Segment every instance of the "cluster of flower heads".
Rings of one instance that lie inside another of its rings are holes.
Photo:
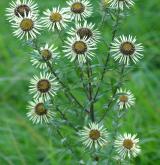
[[[86,63],[87,60],[91,60],[95,55],[96,44],[100,39],[100,33],[93,23],[88,23],[85,19],[91,16],[93,12],[93,8],[89,0],[75,0],[67,1],[67,7],[63,8],[57,7],[52,8],[52,10],[48,9],[42,13],[44,14],[40,19],[38,11],[38,5],[31,0],[18,0],[10,3],[10,8],[7,8],[7,15],[9,22],[11,22],[13,28],[15,29],[13,33],[16,36],[21,39],[26,38],[27,40],[36,38],[40,33],[43,28],[47,28],[50,31],[56,31],[56,30],[60,31],[66,28],[69,22],[75,21],[75,28],[71,28],[67,33],[70,35],[65,42],[64,51],[66,57],[72,61],[78,60],[79,63]],[[115,38],[111,44],[110,51],[112,55],[115,60],[125,64],[129,65],[131,60],[134,63],[136,63],[143,57],[142,52],[144,47],[140,44],[136,43],[136,38],[130,35],[128,36],[122,35],[122,36]],[[119,9],[123,10],[125,7],[129,8],[135,3],[131,0],[122,0],[124,1],[116,0],[106,0],[102,3],[108,4],[111,8],[115,9]]]
[[[29,90],[32,95],[33,95],[34,101],[29,102],[29,106],[28,107],[29,111],[27,114],[27,116],[34,122],[32,123],[36,123],[36,124],[45,122],[48,123],[53,119],[54,115],[54,114],[51,110],[52,107],[50,102],[50,98],[55,96],[59,87],[59,85],[56,80],[51,74],[52,73],[48,73],[42,72],[44,73],[40,73],[40,76],[35,76],[31,79],[30,84],[30,88]]]
[[[98,147],[102,147],[106,146],[109,142],[109,135],[108,131],[104,128],[104,126],[98,123],[90,123],[88,127],[85,126],[84,129],[79,132],[80,137],[81,135],[81,140],[83,144],[87,147],[91,149],[92,148],[98,149]],[[114,146],[118,154],[120,159],[124,159],[128,157],[128,158],[135,157],[139,154],[141,150],[139,144],[139,139],[135,137],[138,135],[133,135],[129,133],[124,133],[123,135],[119,135],[115,141],[114,142]]]
[[[90,123],[88,127],[85,126],[84,129],[79,132],[80,137],[81,135],[81,140],[83,144],[87,147],[91,149],[92,147],[96,149],[98,149],[98,147],[105,147],[109,142],[109,134],[102,124],[97,123],[93,122],[95,123]],[[123,159],[128,158],[135,157],[139,154],[141,150],[139,144],[139,139],[135,137],[138,136],[134,134],[132,135],[129,133],[124,133],[123,135],[119,135],[115,141],[114,144],[114,148],[116,149],[118,156],[119,159]],[[134,105],[135,101],[135,97],[134,96],[131,92],[132,91],[128,90],[120,88],[120,89],[117,90],[116,97],[116,103],[119,111],[120,110],[125,110],[129,108]]]
[[[17,0],[11,2],[9,7],[6,11],[8,20],[14,29],[13,35],[21,39],[25,38],[28,40],[37,38],[43,28],[45,28],[52,32],[64,30],[71,21],[75,23],[75,27],[70,28],[67,32],[68,36],[63,47],[65,55],[71,62],[76,61],[83,64],[90,60],[95,56],[96,44],[101,40],[100,33],[93,23],[89,23],[85,20],[93,14],[93,8],[89,0],[68,0],[65,8],[58,7],[54,7],[51,9],[47,9],[43,12],[43,16],[40,17],[37,4],[31,0]],[[43,71],[39,76],[35,76],[31,79],[29,92],[33,95],[34,101],[30,101],[28,107],[29,112],[26,115],[36,124],[45,122],[48,123],[54,118],[55,114],[51,109],[52,105],[50,99],[55,96],[59,87],[57,80],[50,73],[46,73],[47,63],[51,64],[55,63],[56,59],[59,58],[59,54],[56,52],[57,50],[54,45],[47,43],[34,52],[31,61],[33,65]],[[110,47],[110,53],[115,60],[126,65],[129,65],[131,61],[136,64],[143,56],[142,54],[143,48],[142,44],[137,44],[136,37],[121,35],[113,40]],[[82,142],[86,147],[90,148],[94,147],[96,150],[99,146],[102,147],[108,143],[109,132],[104,128],[104,126],[97,123],[90,123],[88,127],[85,126],[79,133]],[[140,148],[138,144],[139,139],[134,135],[126,133],[118,136],[114,143],[117,152],[121,158],[134,157],[138,155],[140,151]],[[117,105],[120,110],[127,109],[134,105],[135,101],[134,95],[128,90],[118,89],[116,94],[117,98]],[[114,10],[118,10],[123,11],[125,7],[129,8],[135,4],[132,0],[102,0],[103,4],[104,5]]]
[[[15,29],[13,33],[16,36],[21,39],[26,38],[27,40],[31,39],[35,39],[42,29],[45,28],[49,31],[59,31],[64,30],[67,26],[70,21],[75,22],[75,27],[70,29],[68,33],[70,35],[65,42],[64,49],[65,56],[72,61],[78,60],[79,63],[84,63],[88,60],[95,56],[96,43],[100,40],[100,33],[93,23],[88,23],[85,19],[91,16],[92,12],[93,12],[93,8],[91,4],[88,0],[75,0],[67,1],[67,5],[65,8],[57,7],[53,7],[50,11],[50,9],[45,10],[42,17],[39,16],[38,9],[38,5],[31,0],[18,0],[10,3],[10,8],[7,8],[7,14],[8,19],[11,23],[13,28]],[[37,60],[32,59],[32,62],[37,66],[43,67],[45,66],[40,64]]]

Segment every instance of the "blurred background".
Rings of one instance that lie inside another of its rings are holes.
[[[0,0],[0,19],[1,23],[0,30],[0,165],[59,165],[60,163],[67,165],[74,164],[72,161],[72,155],[63,155],[48,137],[48,133],[43,126],[34,126],[26,117],[26,106],[30,98],[28,91],[29,80],[35,72],[34,68],[31,66],[29,53],[30,49],[25,46],[17,39],[12,34],[12,29],[6,20],[5,13],[5,8],[9,6],[10,0]],[[160,165],[160,92],[160,49],[159,45],[160,41],[160,24],[159,20],[160,16],[160,9],[159,0],[149,1],[151,0],[137,0],[135,6],[129,12],[129,17],[125,18],[121,26],[119,34],[129,34],[136,35],[139,42],[143,43],[145,50],[144,57],[129,76],[129,80],[127,83],[127,87],[132,90],[136,98],[136,105],[133,110],[129,111],[125,119],[125,123],[121,131],[130,131],[137,134],[142,140],[141,144],[142,150],[141,155],[131,164],[144,165]],[[65,0],[53,1],[55,0],[36,0],[42,13],[44,9],[59,5],[65,6]],[[92,0],[95,8],[95,17],[94,22],[97,23],[102,19],[97,6],[98,0]],[[109,34],[106,23],[104,30],[104,39],[107,39]]]

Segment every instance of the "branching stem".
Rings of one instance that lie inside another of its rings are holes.
[[[97,98],[100,88],[101,85],[105,75],[107,68],[110,58],[110,50],[111,44],[109,47],[107,58],[106,58],[104,66],[100,79],[97,89],[93,98],[93,101],[96,102]],[[118,27],[120,16],[120,10],[118,10],[116,18],[117,18],[116,21],[112,34],[112,42],[114,40],[118,29]]]
[[[88,60],[86,64],[87,64],[87,69],[88,83],[88,93],[90,105],[90,116],[93,123],[95,120],[94,110],[93,95],[93,89],[91,81],[92,79],[92,73],[93,75],[91,65],[89,62]]]
[[[46,61],[47,67],[48,67],[50,71],[54,76],[60,84],[65,91],[65,95],[66,94],[68,99],[70,99],[70,96],[78,106],[82,109],[84,109],[83,105],[79,102],[77,98],[73,95],[69,88],[69,87],[66,86],[61,80],[57,74],[54,70],[52,66],[48,60],[47,62],[44,58],[45,63]],[[36,41],[34,41],[35,46],[34,44],[36,50],[40,53],[40,50],[39,49]],[[71,102],[73,101],[71,100],[70,100]]]

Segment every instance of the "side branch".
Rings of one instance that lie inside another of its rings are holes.
[[[114,101],[116,96],[117,90],[121,87],[123,80],[125,69],[125,65],[123,65],[121,69],[120,76],[119,80],[117,84],[113,94],[111,98],[108,103],[107,108],[104,114],[100,120],[98,121],[100,122],[104,119],[111,106]]]
[[[68,87],[62,82],[57,74],[54,70],[51,64],[49,63],[51,62],[49,62],[44,59],[45,63],[46,61],[47,66],[52,74],[53,74],[63,88],[64,90],[65,88],[65,93],[66,93],[68,100],[70,96],[78,106],[82,109],[84,109],[83,105],[82,105],[72,93],[69,88],[70,87]],[[37,43],[34,39],[33,41],[34,45],[36,50],[40,53],[40,51],[37,45]],[[85,111],[87,111],[86,108]],[[66,92],[67,90],[67,94]]]
[[[93,98],[93,102],[96,102],[97,98],[100,88],[101,85],[105,75],[107,69],[108,63],[110,59],[110,47],[112,46],[109,46],[108,54],[106,59],[105,62],[104,66],[100,79],[97,89]],[[118,26],[120,17],[120,10],[118,10],[117,14],[116,21],[112,34],[112,42],[114,40],[118,29],[117,30]]]
[[[89,62],[87,62],[87,70],[88,82],[89,80],[88,85],[88,93],[89,99],[88,97],[90,104],[90,114],[92,122],[96,121],[95,120],[94,110],[93,95],[93,89],[91,81],[92,77],[92,70],[91,66]]]

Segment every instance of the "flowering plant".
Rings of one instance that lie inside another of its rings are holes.
[[[121,120],[127,112],[135,103],[135,98],[131,91],[124,88],[128,72],[132,65],[136,65],[143,56],[143,46],[131,35],[123,35],[117,36],[118,28],[126,15],[126,10],[134,5],[133,0],[104,0],[100,3],[102,14],[102,19],[98,25],[89,21],[95,11],[90,0],[68,0],[65,7],[61,8],[60,6],[45,10],[41,16],[38,10],[38,5],[31,0],[18,0],[10,2],[10,7],[6,9],[7,18],[14,30],[13,34],[18,38],[25,41],[25,43],[33,49],[31,53],[31,63],[39,71],[38,75],[33,76],[30,82],[29,91],[32,97],[29,102],[27,116],[34,124],[42,124],[53,132],[52,139],[61,139],[58,144],[62,146],[73,154],[73,161],[77,164],[93,164],[91,162],[105,164],[122,163],[136,157],[140,152],[139,140],[136,134],[126,133],[121,134],[119,131],[121,124]],[[107,19],[112,23],[112,35],[111,39],[105,39],[102,29]],[[106,117],[109,113],[113,113],[112,126],[107,125]],[[86,156],[82,155],[84,150],[87,152]],[[105,50],[100,49],[104,44]]]

